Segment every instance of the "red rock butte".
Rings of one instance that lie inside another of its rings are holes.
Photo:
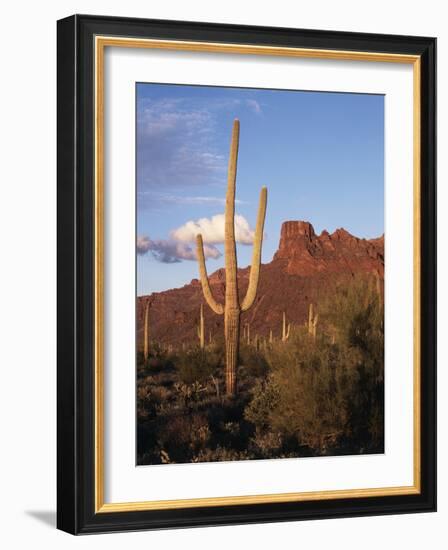
[[[374,239],[357,238],[341,227],[331,234],[325,230],[317,236],[311,223],[304,221],[285,221],[281,228],[279,247],[271,262],[262,265],[256,302],[249,312],[242,315],[242,324],[249,322],[251,326],[251,333],[266,337],[272,329],[275,337],[280,334],[283,311],[285,311],[289,322],[301,324],[306,320],[309,303],[317,304],[322,293],[335,281],[370,274],[384,278],[384,235]],[[171,344],[175,347],[183,343],[195,343],[200,304],[204,302],[199,281],[194,278],[190,283],[180,288],[154,293],[154,300],[151,310],[151,331],[153,339],[165,344]],[[215,314],[204,304],[206,338],[223,335],[222,317]],[[225,269],[220,269],[208,276],[216,300],[223,301],[225,289]],[[137,329],[139,346],[142,340],[143,313],[145,297],[138,297],[137,302]],[[238,269],[240,295],[245,296],[250,267]]]
[[[325,230],[317,236],[311,223],[303,221],[287,221],[282,224],[279,247],[278,251],[275,253],[273,261],[282,260],[287,260],[286,269],[288,273],[305,276],[320,272],[355,273],[360,271],[367,272],[371,271],[383,276],[384,264],[384,238],[369,240],[357,238],[342,228],[338,229],[331,235]]]

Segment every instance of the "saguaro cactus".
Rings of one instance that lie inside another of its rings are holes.
[[[288,339],[290,334],[290,330],[291,326],[289,322],[287,326],[286,319],[286,314],[287,313],[283,312],[282,332],[282,342],[286,342]]]
[[[239,140],[239,121],[235,120],[233,124],[228,171],[228,180],[225,211],[225,271],[226,275],[225,304],[220,304],[214,299],[207,276],[204,253],[202,234],[197,234],[197,252],[201,283],[204,296],[208,304],[214,312],[220,315],[224,314],[226,354],[226,391],[228,395],[236,395],[237,385],[237,368],[239,345],[240,319],[241,312],[247,311],[252,306],[256,296],[260,270],[261,254],[267,199],[267,188],[262,186],[258,211],[249,284],[246,295],[241,304],[239,303],[237,273],[237,262],[234,219],[235,213],[235,199],[237,163]]]
[[[205,328],[203,310],[203,304],[201,304],[200,309],[200,314],[199,323],[197,328],[197,332],[200,345],[200,348],[203,349],[205,348]]]

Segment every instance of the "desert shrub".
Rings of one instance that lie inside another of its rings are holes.
[[[360,449],[372,449],[381,446],[383,435],[383,341],[382,306],[379,298],[367,283],[357,281],[352,285],[338,288],[331,301],[319,308],[323,326],[317,341],[309,337],[305,331],[297,330],[287,343],[277,342],[270,346],[266,354],[271,373],[267,381],[256,386],[252,400],[246,410],[245,417],[257,427],[259,438],[269,433],[280,433],[283,438],[294,437],[300,445],[304,445],[321,454],[335,448],[355,446]],[[329,325],[338,335],[334,345],[324,332]]]
[[[280,400],[280,388],[271,380],[269,381],[259,381],[256,385],[253,391],[253,397],[246,409],[244,415],[247,420],[263,430],[267,429],[270,425],[272,412],[277,408]]]
[[[190,384],[196,381],[204,381],[212,375],[220,364],[221,359],[219,354],[218,354],[213,351],[197,348],[192,349],[179,354],[177,358],[176,366],[179,374],[179,378],[186,384]]]
[[[189,462],[199,452],[206,449],[210,436],[210,431],[206,416],[201,413],[195,413],[187,415],[179,414],[171,415],[166,422],[159,422],[157,429],[157,443],[159,448],[163,450],[162,461],[173,463],[178,462]]]
[[[327,347],[320,347],[306,357],[298,358],[292,362],[286,362],[273,373],[272,382],[279,390],[281,397],[270,415],[270,427],[288,436],[294,435],[302,445],[306,445],[320,452],[324,452],[329,445],[335,443],[343,436],[349,435],[349,426],[350,398],[356,385],[357,373],[355,368],[358,354],[339,354]]]
[[[241,344],[239,352],[239,364],[244,367],[247,374],[254,377],[261,377],[265,376],[269,368],[269,365],[262,350],[257,350],[254,346],[250,346],[246,344]]]
[[[323,304],[322,311],[323,317],[326,322],[335,324],[337,334],[336,343],[339,347],[357,350],[361,357],[356,366],[358,381],[356,388],[351,397],[350,420],[350,428],[354,438],[368,449],[373,447],[377,451],[383,447],[384,421],[384,319],[383,296],[375,278],[371,277],[357,277],[351,284],[338,286],[332,300],[327,297]],[[335,308],[331,306],[332,302],[336,304]]]
[[[149,386],[141,386],[137,388],[137,410],[140,418],[145,418],[154,414],[155,410],[155,404],[152,399],[151,390]]]
[[[186,409],[190,409],[201,400],[202,394],[206,391],[206,387],[201,385],[199,382],[196,381],[191,384],[175,383],[173,388],[180,406]]]
[[[369,353],[376,352],[376,359],[381,362],[384,344],[383,337],[383,317],[384,313],[382,296],[379,296],[373,278],[359,276],[349,281],[340,281],[333,288],[329,288],[326,295],[321,297],[318,307],[320,318],[327,331],[335,336],[335,343],[361,348]]]
[[[270,458],[273,456],[277,456],[281,450],[284,444],[282,436],[279,432],[265,432],[257,429],[250,442],[250,449],[253,455],[254,455],[258,458]]]

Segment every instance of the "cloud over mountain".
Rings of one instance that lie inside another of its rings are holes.
[[[180,242],[186,243],[195,241],[197,234],[201,233],[204,243],[209,244],[220,244],[224,243],[224,234],[225,214],[218,214],[208,218],[201,218],[197,220],[192,220],[185,223],[185,224],[171,232],[171,238]],[[250,227],[248,221],[241,215],[235,214],[235,237],[237,242],[242,244],[249,245],[253,243],[254,237],[254,232]]]

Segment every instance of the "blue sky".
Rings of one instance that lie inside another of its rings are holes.
[[[137,295],[183,286],[199,276],[192,233],[199,226],[207,236],[207,270],[211,273],[224,265],[220,232],[221,215],[224,211],[227,164],[233,118],[241,120],[237,183],[238,245],[238,260],[241,267],[249,265],[251,256],[251,233],[254,228],[261,186],[268,186],[268,200],[262,261],[270,261],[278,246],[281,224],[287,220],[306,220],[312,223],[317,234],[326,228],[330,233],[342,226],[357,237],[374,238],[384,233],[384,96],[377,95],[213,87],[138,83],[136,93],[137,146]]]

